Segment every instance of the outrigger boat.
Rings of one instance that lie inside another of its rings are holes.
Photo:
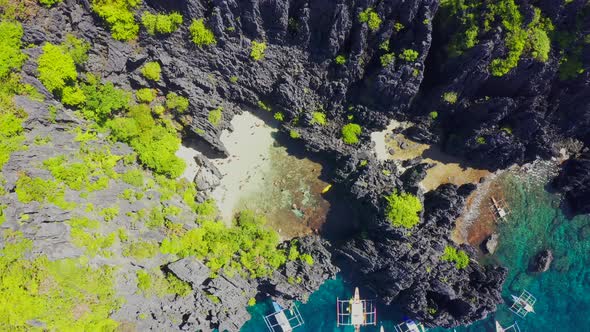
[[[303,319],[296,305],[294,303],[290,309],[285,309],[280,305],[273,300],[272,304],[274,312],[264,317],[265,322],[269,331],[272,332],[289,332],[293,331],[297,327],[302,326],[304,323]]]
[[[361,326],[376,325],[376,309],[374,300],[361,299],[359,289],[355,288],[354,297],[348,300],[341,300],[337,298],[337,326],[353,326],[357,332],[360,331]]]
[[[516,295],[511,295],[512,299],[514,302],[510,309],[514,313],[521,318],[525,318],[528,313],[534,313],[534,307],[533,307],[536,302],[536,298],[526,290],[524,290],[519,297],[514,296]]]
[[[426,330],[422,324],[418,322],[416,322],[411,319],[407,318],[401,323],[395,326],[395,328],[396,332],[425,332]]]
[[[500,325],[498,321],[495,321],[496,331],[497,332],[520,332],[520,329],[516,322],[512,325],[508,327],[505,328]]]

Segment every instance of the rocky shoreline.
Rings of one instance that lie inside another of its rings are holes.
[[[440,259],[446,246],[454,246],[450,233],[474,185],[443,185],[425,194],[418,186],[428,166],[419,160],[408,160],[402,173],[393,162],[376,160],[369,133],[384,129],[392,119],[414,122],[404,133],[417,141],[440,145],[445,152],[460,157],[467,165],[492,171],[556,155],[561,147],[576,147],[580,144],[560,144],[568,137],[590,145],[590,121],[588,71],[566,82],[557,79],[559,64],[556,50],[544,64],[524,57],[510,73],[500,78],[489,75],[489,63],[506,52],[498,25],[481,37],[478,44],[457,58],[446,58],[430,47],[444,48],[444,34],[452,34],[436,16],[439,1],[365,1],[358,3],[323,1],[251,1],[247,5],[231,0],[171,2],[144,1],[139,11],[177,11],[187,19],[206,17],[217,39],[217,46],[199,48],[190,42],[186,26],[166,38],[152,36],[142,31],[136,43],[115,42],[92,11],[90,1],[65,0],[52,9],[42,9],[24,25],[23,41],[32,60],[38,56],[43,42],[60,43],[68,31],[91,43],[90,57],[84,69],[127,89],[148,86],[187,97],[190,102],[189,114],[175,119],[183,125],[184,139],[198,141],[207,145],[206,155],[229,156],[219,138],[223,129],[231,128],[230,120],[243,110],[282,113],[282,134],[298,133],[297,144],[337,166],[331,177],[338,192],[348,194],[330,199],[348,201],[356,217],[345,221],[357,235],[328,242],[315,236],[299,239],[303,252],[310,253],[316,262],[311,266],[298,262],[289,262],[269,279],[249,281],[236,277],[202,278],[209,275],[207,268],[196,260],[182,259],[165,267],[178,277],[220,300],[216,303],[199,292],[189,298],[130,304],[114,315],[114,319],[132,316],[137,305],[149,307],[151,318],[138,323],[142,328],[169,329],[236,330],[250,317],[246,310],[249,298],[267,294],[285,303],[294,299],[303,300],[327,278],[332,278],[339,269],[355,269],[354,282],[371,290],[385,303],[395,303],[411,316],[430,326],[449,327],[472,323],[495,311],[507,271],[501,267],[479,265],[475,260],[475,250],[467,245],[460,246],[472,259],[464,270]],[[575,213],[588,213],[588,157],[583,154],[566,163],[555,184],[565,195]],[[395,190],[418,195],[424,206],[420,224],[410,232],[392,227],[384,216],[385,196]],[[558,29],[565,28],[583,8],[582,0],[567,5],[551,0],[540,7]],[[388,66],[380,66],[381,44],[391,41],[392,53],[414,50],[419,54],[413,61],[398,59]],[[370,6],[385,20],[377,33],[357,20],[359,13]],[[351,121],[362,126],[359,144],[347,145],[341,139],[340,129]],[[157,61],[162,66],[162,79],[156,83],[147,81],[139,72],[147,61]],[[263,40],[268,44],[263,61],[253,61],[249,56],[251,40]],[[36,68],[30,63],[24,67],[24,80],[53,98],[35,78]],[[223,107],[220,123],[215,126],[207,120],[210,110]],[[461,97],[456,103],[445,102],[440,95],[451,90]],[[314,124],[313,111],[324,113],[328,122],[324,125]],[[585,45],[582,61],[590,64],[590,48]],[[335,57],[346,53],[345,64],[335,64]],[[212,191],[216,183],[201,183],[202,187]],[[169,319],[170,313],[183,318],[180,323]],[[428,114],[434,110],[438,113],[436,122]],[[29,104],[24,104],[26,113],[34,113]],[[532,12],[531,5],[522,4],[528,14]],[[206,190],[198,197],[204,201]]]

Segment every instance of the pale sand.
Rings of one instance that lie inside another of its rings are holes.
[[[257,190],[263,183],[264,173],[270,171],[270,149],[275,141],[271,135],[277,131],[249,112],[234,116],[231,122],[234,131],[223,130],[220,139],[226,148],[230,157],[209,160],[216,166],[223,176],[221,183],[211,194],[211,198],[215,199],[222,218],[226,223],[230,224],[237,205],[241,197]],[[193,157],[202,153],[190,147],[182,146],[176,154],[187,162],[187,167],[182,177],[192,182],[199,169]]]

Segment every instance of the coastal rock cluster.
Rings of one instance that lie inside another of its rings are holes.
[[[417,141],[442,145],[446,152],[460,156],[470,165],[494,170],[556,155],[564,138],[573,138],[590,145],[589,73],[583,70],[572,77],[560,80],[560,51],[574,56],[572,47],[555,46],[543,63],[525,55],[509,73],[500,77],[489,74],[490,63],[507,53],[500,24],[496,22],[473,46],[454,58],[443,51],[458,27],[437,14],[440,3],[434,0],[343,1],[255,0],[244,2],[232,0],[143,1],[138,12],[180,12],[186,20],[204,18],[217,40],[216,45],[199,47],[191,42],[187,25],[168,36],[153,36],[142,31],[136,43],[114,41],[98,16],[93,13],[90,0],[66,0],[51,9],[42,9],[24,25],[23,44],[32,46],[27,51],[32,60],[39,56],[43,42],[60,43],[68,32],[92,43],[85,69],[124,88],[155,87],[165,94],[172,91],[189,99],[189,112],[175,119],[183,125],[183,140],[204,144],[204,155],[223,158],[228,153],[219,138],[233,116],[247,109],[267,119],[272,113],[284,135],[289,135],[311,152],[338,166],[331,177],[356,211],[355,234],[329,243],[317,237],[300,239],[301,248],[315,259],[313,266],[291,261],[269,278],[252,281],[237,277],[208,278],[207,266],[187,257],[164,268],[201,291],[185,299],[145,301],[128,290],[128,302],[113,318],[133,317],[140,305],[152,313],[150,318],[136,323],[147,329],[237,329],[250,317],[245,308],[250,298],[260,294],[271,295],[283,303],[295,299],[302,300],[340,269],[387,304],[393,303],[429,326],[454,326],[471,323],[496,310],[506,272],[502,267],[478,265],[474,249],[466,245],[460,247],[471,259],[468,265],[460,268],[440,258],[447,247],[455,247],[449,235],[474,185],[445,185],[425,194],[418,185],[428,166],[415,159],[402,170],[392,163],[376,161],[368,134],[386,127],[391,119],[410,120],[416,124],[405,133]],[[565,163],[562,172],[555,182],[576,213],[589,213],[589,157],[582,155]],[[409,192],[419,197],[423,207],[420,224],[410,231],[393,227],[384,216],[385,196],[394,191]],[[549,1],[538,5],[558,31],[575,31],[576,36],[590,29],[590,20],[576,19],[587,12],[584,1],[563,2]],[[60,234],[59,222],[68,219],[56,211],[46,211],[31,220],[47,229],[46,234]],[[200,187],[215,186],[221,174],[203,157],[202,170],[195,180]],[[147,81],[139,71],[150,60],[161,64],[162,78],[157,82]],[[49,102],[54,98],[35,78],[35,65],[25,64],[23,80],[44,93]],[[345,144],[341,130],[349,123],[361,126],[357,144]],[[359,14],[371,7],[381,21],[377,29],[359,21]],[[574,51],[582,69],[590,63],[590,48],[587,42]],[[266,43],[263,60],[254,60],[250,54],[253,40]],[[51,252],[72,257],[67,239],[56,237],[46,247],[64,246],[64,250]],[[14,186],[19,154],[6,167],[8,187]],[[74,117],[57,121],[58,125],[41,122],[41,127],[57,131],[63,121],[76,122]],[[28,115],[47,107],[21,102]],[[210,111],[221,108],[221,119],[217,124],[209,120]],[[534,12],[530,4],[521,3],[527,20],[531,20]],[[36,158],[34,148],[20,158]],[[326,118],[318,124],[317,112]]]

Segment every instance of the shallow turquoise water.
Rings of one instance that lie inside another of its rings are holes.
[[[590,228],[590,216],[580,216],[568,221],[558,208],[559,200],[556,196],[548,193],[544,190],[545,180],[508,174],[502,180],[507,201],[512,210],[511,219],[499,226],[500,244],[496,253],[491,259],[509,268],[509,274],[503,290],[504,299],[508,301],[510,294],[519,294],[522,289],[526,289],[537,297],[534,314],[529,314],[524,320],[512,315],[505,305],[501,305],[498,311],[487,319],[467,327],[456,328],[456,332],[494,331],[494,318],[506,326],[516,320],[523,331],[590,331]],[[298,306],[305,321],[305,326],[295,330],[312,332],[353,331],[335,326],[335,300],[337,296],[344,298],[350,296],[351,287],[340,278],[324,282],[320,289],[310,296],[308,303]],[[544,248],[551,248],[555,257],[550,270],[542,274],[530,275],[526,273],[529,260],[535,253]],[[269,312],[268,303],[260,303],[250,309],[253,319],[240,330],[243,332],[266,331],[262,315]],[[402,315],[394,309],[381,309],[378,313],[378,319],[387,331],[393,331],[393,323],[400,320]],[[367,328],[362,331],[378,331],[378,328]],[[441,329],[434,329],[429,331],[442,332],[447,330]]]

